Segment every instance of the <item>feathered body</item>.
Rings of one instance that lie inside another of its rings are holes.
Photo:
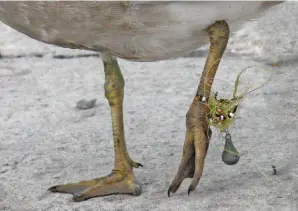
[[[142,61],[154,61],[184,55],[192,51],[197,49],[208,42],[208,36],[204,29],[218,20],[225,20],[229,25],[232,32],[237,30],[244,21],[248,21],[252,19],[259,18],[262,12],[279,2],[252,1],[250,2],[213,2],[209,1],[179,2],[112,2],[108,1],[100,2],[91,2],[87,1],[83,2],[58,2],[39,1],[37,2],[6,2],[0,2],[0,21],[25,34],[34,39],[47,43],[70,48],[86,49],[99,52],[103,51],[107,51],[119,57],[131,60]]]

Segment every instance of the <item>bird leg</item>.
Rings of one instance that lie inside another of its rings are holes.
[[[208,120],[207,115],[209,111],[207,104],[210,94],[212,85],[215,75],[229,39],[229,29],[228,24],[224,21],[218,21],[207,28],[210,42],[210,46],[208,55],[197,91],[195,97],[186,117],[186,125],[187,129],[181,162],[178,170],[168,190],[168,197],[172,193],[176,192],[185,178],[193,178],[188,190],[188,194],[196,188],[203,172],[205,158],[206,156],[211,136],[211,131]]]
[[[133,161],[130,157],[127,151],[125,140],[123,121],[123,111],[124,85],[125,83],[118,64],[116,58],[106,53],[103,55],[103,59],[105,75],[105,95],[108,100],[110,106],[112,119],[112,124],[114,144],[115,160],[114,168],[110,174],[106,176],[86,181],[75,183],[54,186],[49,189],[52,192],[66,193],[73,194],[73,201],[83,201],[94,197],[115,194],[126,194],[139,195],[141,192],[141,187],[137,182],[133,171],[133,167],[137,168],[142,165]]]

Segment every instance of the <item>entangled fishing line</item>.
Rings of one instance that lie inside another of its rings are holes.
[[[218,93],[216,92],[211,92],[210,95],[207,105],[209,108],[209,112],[207,115],[208,120],[209,118],[209,122],[210,126],[212,126],[216,128],[221,132],[227,132],[229,127],[234,121],[236,113],[239,108],[240,105],[244,99],[248,94],[261,88],[271,79],[271,73],[270,75],[266,81],[260,85],[256,87],[251,89],[251,87],[246,88],[241,94],[238,94],[239,86],[241,84],[240,79],[244,72],[253,67],[259,66],[260,65],[256,65],[252,66],[249,66],[244,69],[237,75],[234,86],[234,90],[233,93],[232,98],[228,99],[218,99]]]
[[[261,88],[271,79],[271,74],[268,78],[264,83],[252,89],[247,88],[240,94],[238,94],[239,87],[240,83],[240,78],[244,72],[250,68],[256,66],[249,66],[241,71],[237,76],[235,81],[233,94],[231,99],[218,99],[218,93],[211,92],[210,95],[209,100],[206,104],[209,109],[209,113],[206,115],[209,120],[209,126],[212,126],[218,129],[220,133],[224,136],[225,140],[225,144],[224,149],[222,153],[222,161],[228,165],[233,165],[237,163],[240,159],[240,155],[238,151],[235,147],[233,143],[231,135],[229,131],[229,128],[234,121],[236,113],[240,105],[244,99],[248,94]]]

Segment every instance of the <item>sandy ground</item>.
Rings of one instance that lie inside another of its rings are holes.
[[[298,156],[297,127],[298,71],[296,59],[298,55],[297,45],[293,44],[289,51],[288,42],[296,40],[298,33],[291,28],[283,29],[285,24],[294,27],[298,17],[293,15],[298,7],[292,3],[284,3],[276,15],[274,11],[259,22],[251,24],[230,41],[229,51],[246,57],[226,56],[221,63],[214,86],[221,96],[232,94],[232,83],[239,72],[244,68],[251,65],[263,65],[250,70],[244,81],[259,83],[268,78],[268,72],[264,68],[271,70],[272,78],[265,87],[249,95],[242,105],[232,132],[234,141],[241,154],[241,159],[236,166],[227,166],[220,160],[224,142],[215,131],[210,145],[203,177],[197,189],[189,197],[186,192],[190,180],[185,180],[178,192],[169,199],[166,194],[169,185],[179,165],[185,133],[185,115],[196,90],[205,59],[200,57],[196,58],[180,58],[173,60],[150,63],[136,63],[119,60],[126,81],[124,110],[127,144],[132,157],[145,167],[134,171],[143,188],[143,195],[136,197],[121,195],[96,198],[76,204],[70,200],[71,195],[53,194],[46,192],[47,187],[61,183],[97,177],[110,173],[113,163],[113,148],[109,107],[103,91],[104,77],[101,59],[95,56],[78,58],[91,52],[72,51],[43,44],[25,37],[1,24],[0,51],[3,57],[0,61],[0,185],[0,210],[9,211],[48,211],[135,210],[200,210],[223,211],[227,210],[268,211],[298,211]],[[76,101],[83,99],[97,98],[97,102],[94,108],[87,110],[76,110]],[[265,36],[266,32],[278,28],[278,22],[282,25],[276,36]],[[270,164],[277,166],[277,175],[273,177]],[[279,62],[280,67],[273,67],[265,64]],[[277,18],[289,13],[287,21]],[[61,59],[58,55],[75,58]],[[274,25],[261,25],[272,21]]]

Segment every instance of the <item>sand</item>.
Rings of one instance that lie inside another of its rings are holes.
[[[179,190],[171,198],[167,198],[167,189],[179,165],[185,134],[185,116],[196,90],[205,61],[204,57],[181,58],[151,63],[140,63],[118,60],[126,81],[124,105],[126,137],[129,151],[134,160],[142,163],[144,167],[135,170],[137,178],[143,188],[143,194],[137,197],[121,195],[96,198],[80,203],[71,202],[71,195],[49,193],[45,190],[53,185],[97,177],[110,173],[114,161],[110,114],[107,101],[104,96],[104,74],[101,59],[94,52],[64,49],[37,42],[3,25],[0,25],[0,103],[0,211],[35,211],[148,210],[166,210],[255,211],[298,211],[298,144],[297,140],[298,76],[298,45],[294,42],[298,41],[297,3],[288,2],[273,10],[259,22],[251,23],[232,38],[226,55],[222,61],[214,85],[214,90],[219,91],[219,96],[227,96],[232,94],[233,82],[240,71],[249,65],[259,65],[249,70],[244,80],[260,83],[271,73],[272,79],[263,88],[249,95],[240,108],[232,133],[234,142],[241,154],[240,162],[234,166],[227,166],[221,160],[223,140],[215,129],[211,142],[202,179],[196,190],[188,197],[187,190],[190,180],[185,180]],[[90,100],[97,99],[95,107],[85,110],[76,109],[76,102],[83,99]],[[276,165],[277,175],[273,176],[271,164]]]

